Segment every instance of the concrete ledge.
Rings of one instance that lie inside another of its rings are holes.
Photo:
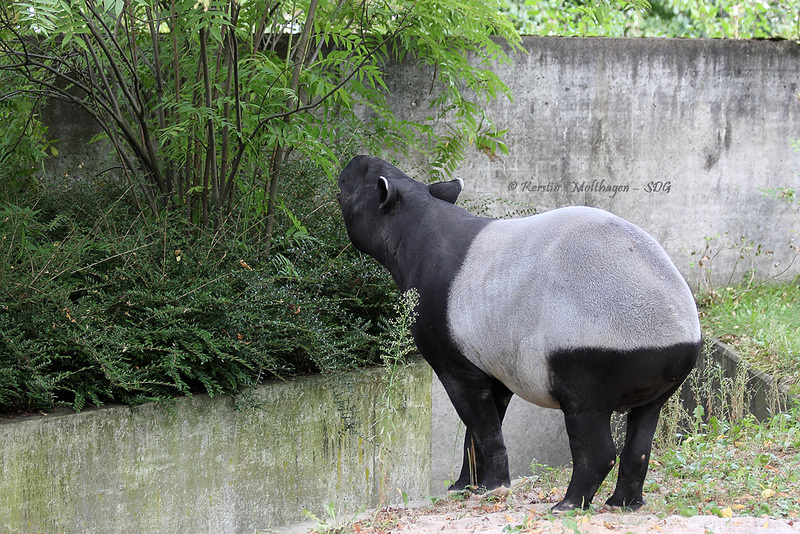
[[[332,502],[354,511],[360,506],[376,506],[383,496],[387,502],[398,502],[401,490],[410,495],[427,495],[430,487],[430,370],[426,364],[411,366],[396,386],[397,412],[392,415],[390,431],[382,438],[376,435],[381,414],[377,404],[386,388],[382,368],[342,376],[305,378],[266,385],[255,391],[258,408],[235,409],[232,399],[199,395],[167,405],[149,404],[131,408],[119,406],[62,415],[34,416],[0,421],[0,533],[55,532],[250,533],[303,520],[302,511],[307,508],[326,518],[323,506]]]
[[[743,385],[744,396],[741,400],[742,408],[753,415],[760,421],[786,410],[798,401],[797,397],[789,393],[787,389],[780,386],[772,376],[752,368],[747,364],[737,352],[727,345],[717,340],[713,340],[708,342],[706,347],[698,362],[697,369],[701,376],[707,377],[711,390],[718,391],[725,387],[722,383],[723,379],[730,384],[729,388]],[[693,408],[694,403],[684,395],[684,404]],[[710,366],[717,366],[716,371],[709,370]]]

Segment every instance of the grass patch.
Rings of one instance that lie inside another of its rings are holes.
[[[704,295],[700,303],[700,318],[704,335],[708,338],[715,337],[732,346],[752,366],[775,377],[781,385],[787,386],[792,393],[800,393],[800,312],[800,280],[796,279],[792,282],[781,284],[761,284],[752,286],[748,284],[727,288]]]
[[[796,410],[777,415],[762,424],[749,417],[732,424],[712,418],[683,439],[677,446],[656,440],[645,485],[646,512],[662,515],[693,515],[776,517],[796,520],[800,515],[800,448],[800,411]],[[571,473],[571,467],[540,467],[530,481],[530,489],[545,502],[557,502],[565,493]],[[601,504],[613,491],[617,475],[616,470],[607,477],[595,498],[595,506]]]
[[[796,408],[793,412],[776,415],[769,420],[759,424],[749,417],[733,423],[724,422],[713,418],[702,424],[677,447],[657,447],[651,463],[646,490],[651,509],[659,513],[688,515],[707,514],[725,517],[739,515],[779,517],[797,519],[800,514],[800,502],[796,499],[800,489],[800,425],[797,418],[800,414]]]

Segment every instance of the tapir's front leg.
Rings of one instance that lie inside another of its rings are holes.
[[[466,428],[463,463],[460,477],[448,490],[459,491],[473,486],[482,491],[491,490],[510,485],[510,480],[507,454],[502,435],[502,421],[512,394],[505,386],[485,375],[466,380],[461,376],[457,378],[445,372],[438,375],[449,397]]]
[[[464,452],[460,477],[448,490],[459,491],[464,489],[468,486],[480,487],[483,483],[485,472],[484,461],[477,446],[476,440],[470,428],[467,428],[465,433]],[[498,381],[494,381],[492,388],[492,395],[501,427],[509,404],[513,394],[505,385]]]

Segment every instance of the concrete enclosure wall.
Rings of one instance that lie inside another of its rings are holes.
[[[383,415],[378,404],[387,388],[381,368],[332,378],[316,377],[269,384],[256,391],[252,407],[235,410],[231,398],[210,399],[206,395],[180,400],[169,406],[150,404],[133,408],[115,407],[82,412],[0,420],[0,533],[62,532],[101,533],[126,532],[159,533],[251,533],[303,520],[304,508],[326,519],[324,506],[330,503],[354,511],[360,507],[401,501],[400,491],[417,496],[428,495],[430,484],[430,368],[420,363],[407,369],[394,387],[393,401],[398,410],[391,417],[388,434],[378,435]]]
[[[713,261],[712,273],[717,283],[726,283],[732,272],[736,282],[753,260],[764,279],[784,270],[796,253],[787,245],[800,229],[800,218],[783,203],[764,196],[761,190],[800,186],[800,152],[793,152],[789,138],[800,138],[800,46],[792,42],[667,39],[550,38],[525,37],[522,52],[510,53],[510,64],[490,66],[512,91],[513,101],[502,98],[487,104],[486,111],[500,129],[507,129],[508,156],[491,159],[474,149],[456,174],[466,181],[461,203],[487,209],[492,216],[502,216],[526,204],[541,212],[565,205],[591,205],[612,211],[642,227],[660,241],[694,289],[701,282],[702,272],[697,266],[708,242],[713,252],[723,250]],[[401,118],[421,120],[429,114],[433,70],[410,63],[388,66],[391,102]],[[772,252],[739,260],[742,238]],[[404,163],[408,173],[424,180],[424,158],[418,156]],[[799,273],[800,262],[795,263],[785,277]]]

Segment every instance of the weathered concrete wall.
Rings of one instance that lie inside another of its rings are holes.
[[[391,440],[381,449],[375,425],[381,414],[376,404],[385,388],[380,369],[337,378],[309,378],[264,386],[255,393],[258,408],[234,409],[232,401],[201,396],[180,400],[169,406],[150,404],[133,408],[117,407],[60,415],[0,421],[0,533],[61,532],[248,533],[303,520],[302,511],[308,509],[326,519],[323,506],[331,502],[352,510],[377,503],[382,492],[390,503],[399,501],[400,490],[418,498],[428,495],[430,484],[430,368],[422,363],[410,368],[399,382],[396,392],[399,410],[391,419]]]
[[[736,281],[751,265],[735,246],[742,238],[774,253],[755,258],[758,274],[765,278],[782,271],[796,254],[787,245],[800,229],[800,218],[779,201],[762,196],[762,189],[800,186],[800,153],[792,151],[789,138],[800,138],[800,46],[792,42],[667,39],[544,38],[530,37],[523,39],[524,52],[511,54],[512,64],[491,67],[512,91],[513,101],[502,98],[487,105],[487,111],[500,129],[507,129],[508,156],[491,160],[474,149],[456,174],[467,181],[461,202],[473,207],[488,208],[491,215],[501,216],[525,203],[540,211],[567,205],[592,205],[612,211],[647,230],[662,244],[694,288],[700,283],[702,272],[697,266],[709,237],[711,247],[724,250],[714,259],[712,271],[717,283],[726,283],[732,272]],[[390,67],[388,84],[394,108],[401,118],[420,120],[429,115],[432,71],[407,63]],[[406,163],[411,175],[425,173],[422,157]],[[786,277],[800,272],[797,261]]]
[[[89,141],[103,132],[102,128],[81,108],[74,104],[52,98],[42,110],[41,119],[48,129],[47,134],[48,138],[56,142],[55,146],[59,155],[46,158],[43,162],[47,177],[58,178],[77,178],[98,175],[115,168],[119,165],[112,143],[107,140],[99,140],[93,143]],[[81,97],[85,93],[73,87],[69,92],[77,97]],[[62,87],[65,83],[56,81],[56,85]],[[116,170],[112,170],[111,175],[119,174]]]

